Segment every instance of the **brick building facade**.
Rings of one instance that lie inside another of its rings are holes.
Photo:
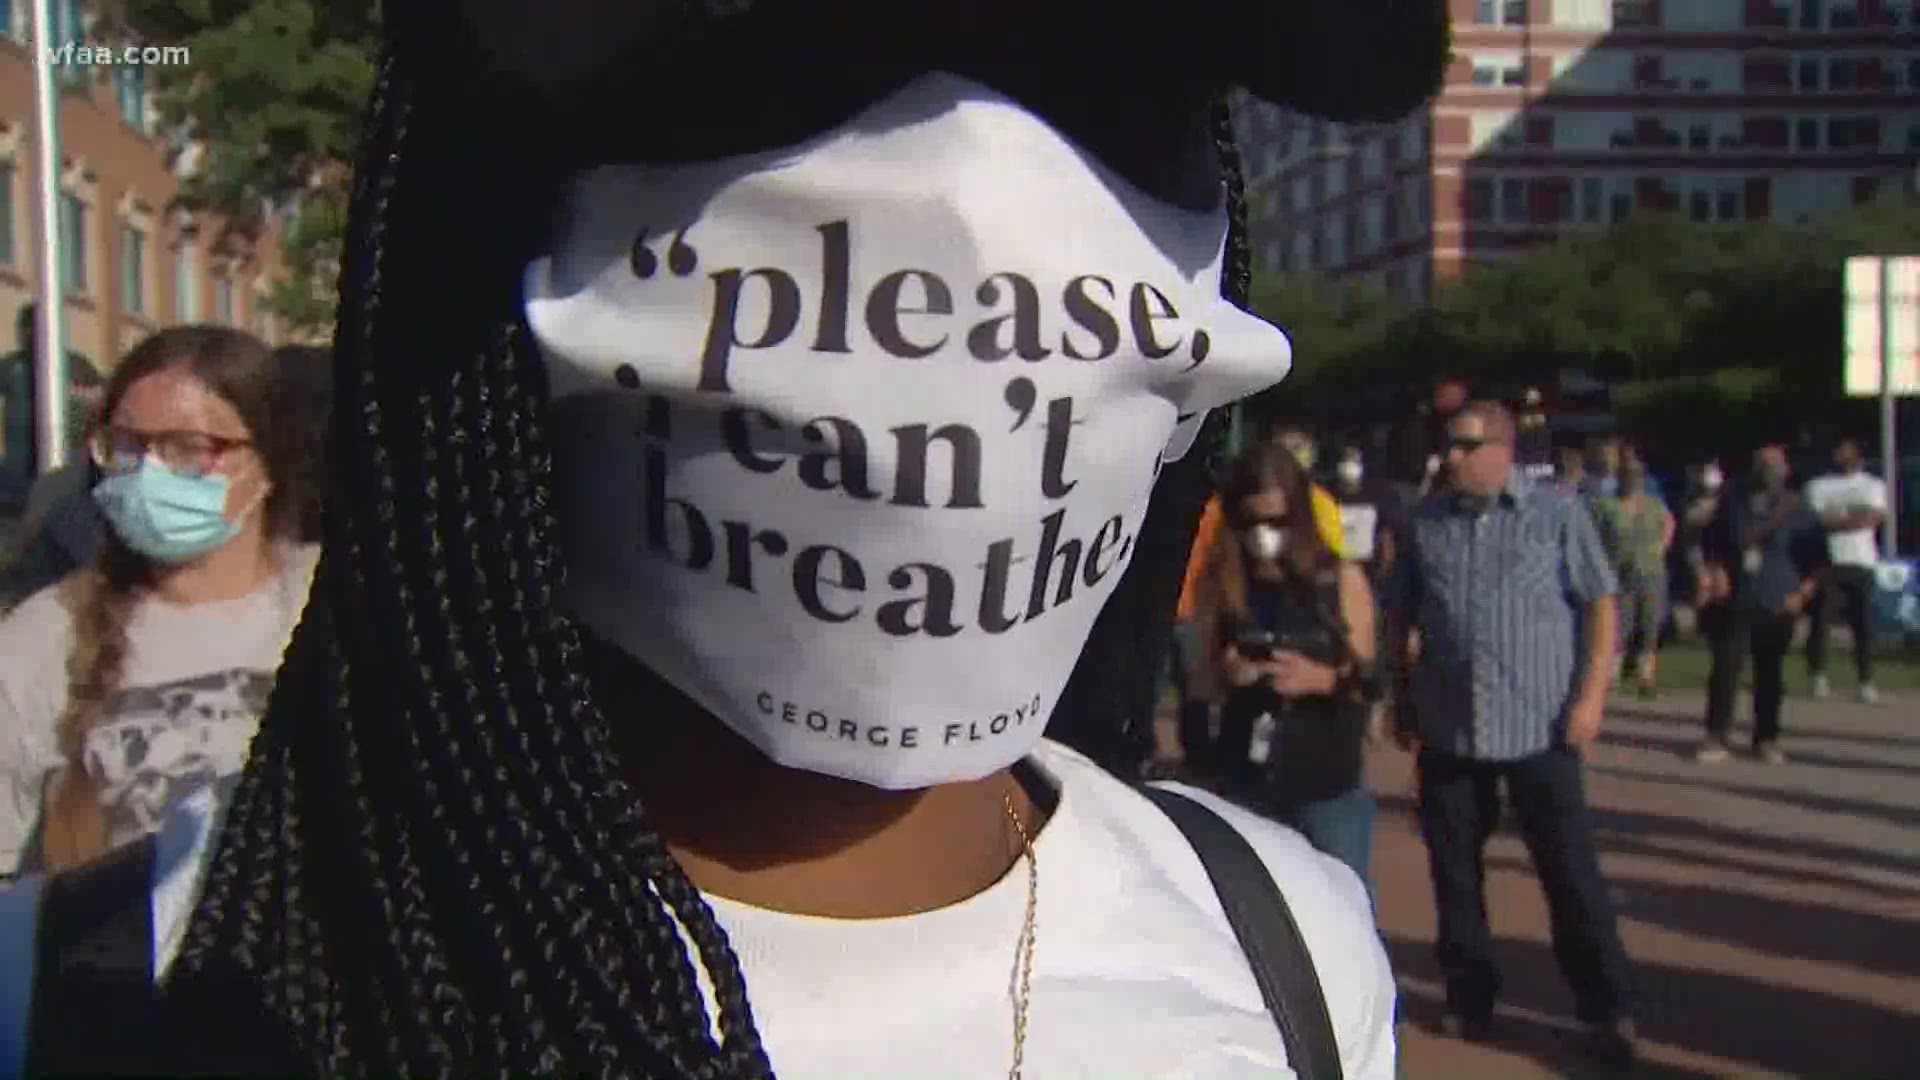
[[[191,322],[233,325],[274,341],[282,333],[264,303],[270,285],[280,271],[278,238],[271,233],[254,243],[224,235],[219,219],[182,212],[173,205],[179,186],[167,140],[157,129],[145,68],[129,65],[67,67],[60,107],[60,175],[67,334],[70,348],[104,371],[131,346],[161,326]],[[0,40],[0,340],[12,351],[17,313],[37,295],[39,218],[33,57],[26,41],[30,6],[0,1],[0,19],[11,20]],[[56,0],[72,19],[79,14],[70,0]]]
[[[1452,0],[1455,59],[1437,100],[1396,124],[1345,127],[1294,116],[1258,102],[1243,102],[1237,120],[1247,160],[1256,259],[1265,267],[1353,278],[1416,302],[1426,299],[1434,278],[1456,272],[1464,260],[1495,257],[1555,238],[1567,229],[1605,225],[1644,207],[1682,212],[1697,220],[1795,219],[1869,199],[1888,186],[1911,186],[1920,156],[1920,0]]]

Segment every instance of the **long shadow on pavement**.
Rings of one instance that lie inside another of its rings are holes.
[[[1764,984],[1744,977],[1653,963],[1641,958],[1634,969],[1639,1004],[1635,1011],[1642,1036],[1648,1041],[1716,1057],[1754,1068],[1804,1075],[1879,1078],[1911,1077],[1920,1053],[1920,1022],[1915,1016],[1788,986]],[[1572,1011],[1548,945],[1501,938],[1495,948],[1506,984],[1505,1002],[1537,1013],[1564,1016]],[[1545,1028],[1502,1013],[1503,1044],[1556,1068],[1564,1068],[1571,1058]],[[1430,945],[1390,935],[1387,944],[1397,973],[1434,985],[1441,982]],[[1438,1005],[1416,993],[1403,999],[1403,1015],[1410,1020],[1431,1022]],[[1420,1076],[1418,1061],[1407,1062],[1408,1075]],[[1664,1070],[1667,1076],[1711,1075]]]
[[[1615,832],[1604,839],[1605,853],[1685,863],[1704,868],[1797,884],[1821,887],[1836,887],[1868,893],[1883,899],[1896,900],[1920,900],[1920,889],[1905,888],[1864,878],[1849,877],[1802,867],[1789,867],[1721,852],[1707,852],[1691,848],[1680,849],[1647,842]]]
[[[1610,776],[1633,782],[1676,786],[1691,789],[1703,789],[1780,804],[1789,804],[1806,810],[1877,819],[1894,825],[1920,827],[1920,808],[1895,807],[1882,803],[1840,798],[1781,787],[1738,783],[1718,776],[1695,774],[1680,776],[1651,774],[1637,769],[1595,764],[1588,764],[1588,773]]]
[[[1607,714],[1614,718],[1666,724],[1685,729],[1697,738],[1703,727],[1703,711],[1699,707],[1685,712],[1610,701]],[[1853,743],[1871,747],[1920,751],[1920,737],[1914,737],[1831,730],[1825,727],[1811,727],[1804,729],[1807,736],[1835,742]],[[1790,701],[1785,706],[1784,718],[1789,735],[1794,734],[1795,704]]]
[[[1698,822],[1687,818],[1629,811],[1595,805],[1590,811],[1598,847],[1604,852],[1612,850],[1616,836],[1631,839],[1663,836],[1682,837],[1726,847],[1828,860],[1841,864],[1866,866],[1906,873],[1920,872],[1920,858],[1800,837],[1766,835]],[[1385,790],[1375,795],[1381,811],[1414,818],[1417,812],[1412,796]]]
[[[1907,977],[1920,973],[1920,921],[1707,886],[1659,881],[1616,873],[1608,876],[1621,917],[1664,928],[1702,940],[1709,940],[1784,957]],[[1521,858],[1489,855],[1486,866],[1532,877],[1531,865]]]
[[[1862,772],[1873,772],[1901,778],[1920,776],[1920,764],[1892,764],[1848,757],[1838,757],[1794,745],[1790,725],[1783,742],[1793,763]],[[1699,736],[1669,736],[1644,732],[1626,732],[1613,728],[1602,732],[1599,742],[1613,747],[1682,756],[1691,753],[1700,742]],[[1735,739],[1744,739],[1746,734],[1736,728]]]

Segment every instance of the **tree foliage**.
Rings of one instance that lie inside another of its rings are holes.
[[[1920,200],[1888,199],[1792,225],[1761,222],[1702,224],[1669,215],[1638,216],[1611,228],[1575,236],[1520,256],[1471,265],[1459,278],[1441,283],[1428,307],[1413,311],[1382,300],[1360,302],[1305,275],[1272,275],[1255,283],[1255,308],[1292,332],[1299,360],[1296,375],[1267,397],[1290,400],[1294,411],[1316,412],[1391,398],[1406,403],[1438,374],[1461,374],[1497,383],[1548,382],[1559,367],[1586,368],[1627,380],[1615,397],[1630,425],[1667,433],[1704,418],[1740,419],[1743,433],[1807,416],[1850,418],[1857,409],[1843,397],[1843,263],[1850,254],[1920,254]]]
[[[375,0],[125,0],[121,15],[126,32],[152,44],[188,46],[192,65],[152,69],[162,122],[176,134],[176,147],[194,146],[197,160],[182,185],[182,203],[221,214],[232,229],[256,237],[269,213],[283,218],[282,253],[290,277],[277,285],[270,301],[276,313],[299,331],[323,332],[331,327],[350,162],[360,136],[363,110],[372,85],[380,42]]]

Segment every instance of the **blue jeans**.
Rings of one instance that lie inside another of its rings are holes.
[[[1370,873],[1372,838],[1376,804],[1370,791],[1361,787],[1327,799],[1301,804],[1284,815],[1284,821],[1301,832],[1316,849],[1340,861],[1355,871],[1372,899],[1373,889]]]

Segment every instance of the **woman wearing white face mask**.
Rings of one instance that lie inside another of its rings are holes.
[[[263,345],[243,333],[211,327],[162,331],[133,350],[112,374],[90,448],[103,477],[93,491],[111,532],[97,564],[25,600],[0,626],[0,863],[62,868],[83,863],[151,831],[176,801],[241,767],[283,647],[300,610],[316,550],[293,543],[300,513],[308,507],[308,447]]]
[[[1180,815],[1044,733],[1109,754],[1150,720],[1153,677],[1221,425],[1207,415],[1285,374],[1285,336],[1244,309],[1250,262],[1226,94],[1230,79],[1311,112],[1398,118],[1433,89],[1445,57],[1445,6],[1434,0],[1306,5],[1210,0],[1143,9],[1082,1],[943,3],[492,2],[394,6],[344,260],[327,557],[247,770],[218,806],[153,844],[165,1033],[143,1072],[703,1077],[1393,1076],[1393,985],[1357,879],[1292,833],[1196,793]],[[1292,914],[1300,945],[1277,964],[1242,944],[1239,927]],[[1202,820],[1242,852],[1237,871],[1200,859]],[[76,1068],[89,1046],[56,1028],[42,1060]],[[60,896],[52,897],[46,949],[62,954]],[[1222,888],[1255,888],[1266,907],[1223,904]]]
[[[1719,509],[1724,476],[1718,463],[1711,460],[1694,469],[1679,519],[1675,542],[1680,545],[1691,579],[1692,591],[1689,601],[1696,610],[1723,598],[1731,585],[1704,557],[1703,538]]]
[[[1368,881],[1374,804],[1364,782],[1364,745],[1374,693],[1372,672],[1377,643],[1373,597],[1362,570],[1330,553],[1306,511],[1309,477],[1284,448],[1257,447],[1237,462],[1222,493],[1235,543],[1218,558],[1219,625],[1214,635],[1217,660],[1232,691],[1223,711],[1221,768],[1256,805],[1301,830],[1316,847],[1346,863]]]

